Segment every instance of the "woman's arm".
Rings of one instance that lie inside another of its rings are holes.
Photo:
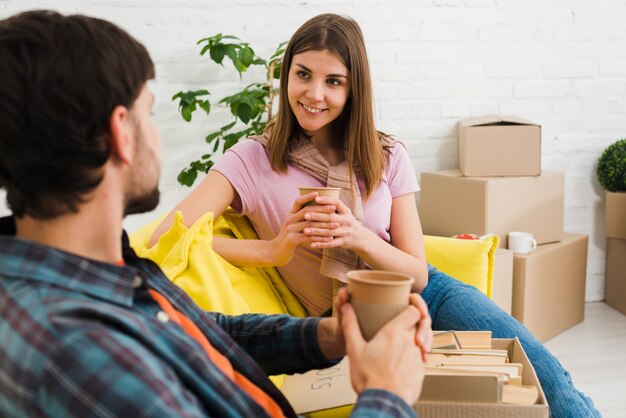
[[[326,242],[331,238],[316,236],[310,236],[302,233],[304,228],[314,226],[322,228],[332,228],[333,224],[312,222],[304,220],[304,214],[310,211],[330,212],[335,210],[335,206],[309,207],[302,209],[303,205],[316,197],[318,193],[310,193],[295,200],[291,211],[284,223],[278,235],[272,240],[248,240],[213,237],[213,247],[217,253],[230,263],[240,267],[263,267],[283,265],[290,261],[297,246],[314,242]],[[182,212],[185,225],[190,227],[202,216],[207,212],[213,212],[215,218],[219,217],[234,200],[236,196],[236,190],[224,175],[212,169],[195,190],[172,210],[155,230],[148,245],[154,245],[162,234],[166,232],[173,224],[174,214],[178,211]]]
[[[151,246],[157,243],[159,238],[172,226],[175,212],[181,211],[183,215],[185,226],[190,227],[201,217],[207,212],[213,212],[215,218],[219,217],[223,212],[233,201],[235,197],[235,189],[227,179],[220,173],[216,171],[210,171],[197,188],[193,191],[173,209],[155,230],[150,238],[149,245]]]
[[[311,229],[304,232],[312,235],[333,236],[333,240],[327,243],[315,243],[310,245],[314,248],[325,248],[344,247],[356,252],[366,263],[374,269],[395,271],[411,275],[416,279],[412,290],[419,293],[426,287],[428,279],[428,271],[425,253],[423,235],[413,193],[409,193],[392,199],[390,230],[391,242],[387,242],[356,220],[348,207],[336,199],[318,197],[318,203],[337,205],[337,213],[326,216],[322,215],[312,215],[316,221],[337,222],[340,226],[336,230]]]

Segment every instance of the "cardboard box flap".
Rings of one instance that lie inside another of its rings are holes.
[[[538,388],[539,395],[537,405],[547,405],[546,398],[535,371],[526,354],[518,338],[517,337],[513,339],[492,339],[492,349],[508,349],[510,362],[522,364],[522,385],[532,385]]]
[[[516,117],[510,116],[505,116],[488,115],[484,116],[460,120],[459,125],[463,127],[485,126],[504,125],[524,125],[541,126],[538,124],[523,118]]]
[[[501,118],[502,120],[500,124],[499,122],[500,125],[504,124],[509,125],[523,125],[540,126],[540,124],[531,121],[523,118],[508,116],[502,116]]]
[[[344,357],[341,362],[327,369],[318,370],[314,370],[301,374],[287,375],[281,389],[283,393],[293,407],[297,414],[303,414],[315,411],[324,410],[349,405],[356,403],[358,396],[352,387],[349,375],[349,361],[348,357]]]
[[[463,119],[458,122],[460,126],[465,127],[476,126],[491,125],[496,123],[501,122],[501,118],[495,115],[487,115],[485,116]]]

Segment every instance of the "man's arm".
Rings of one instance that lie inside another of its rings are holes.
[[[80,331],[71,335],[53,350],[38,379],[37,392],[30,404],[32,416],[39,415],[66,417],[160,417],[253,416],[263,415],[261,408],[216,368],[202,367],[201,374],[190,368],[188,374],[173,369],[157,352],[168,350],[165,346],[147,347],[135,338],[104,327],[94,327],[86,332]],[[185,379],[194,382],[194,388],[186,387]]]
[[[318,329],[327,330],[324,324],[320,327],[320,323],[330,321],[330,318],[298,318],[286,315],[272,315],[250,314],[235,316],[230,316],[217,313],[212,313],[218,323],[248,354],[258,362],[265,372],[271,375],[285,373],[290,374],[303,372],[313,369],[319,369],[332,366],[343,356],[343,352],[338,352],[339,356],[329,359],[320,347]],[[324,333],[325,338],[332,339],[332,335]]]

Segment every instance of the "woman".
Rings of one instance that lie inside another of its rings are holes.
[[[250,219],[259,236],[260,240],[234,240],[215,237],[214,248],[228,261],[237,266],[276,266],[287,284],[312,315],[320,315],[331,306],[333,291],[345,280],[345,271],[361,266],[404,272],[416,278],[414,289],[428,302],[434,329],[491,330],[496,338],[518,337],[537,372],[554,416],[599,416],[591,401],[575,389],[568,374],[554,357],[520,324],[501,310],[480,292],[438,271],[426,262],[422,232],[413,195],[419,188],[408,154],[402,145],[376,130],[373,123],[371,82],[363,38],[359,26],[351,19],[325,13],[311,19],[296,31],[286,49],[281,75],[279,112],[262,136],[243,141],[233,147],[217,162],[197,189],[173,210],[153,234],[153,242],[171,226],[174,212],[182,210],[186,224],[191,225],[208,210],[219,216],[229,205]],[[340,199],[318,196],[315,192],[298,197],[298,187],[342,186]],[[314,199],[317,205],[303,206]]]

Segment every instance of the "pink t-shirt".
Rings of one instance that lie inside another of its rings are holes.
[[[259,142],[246,138],[228,150],[212,168],[226,177],[239,195],[231,205],[238,213],[248,217],[261,239],[270,240],[276,236],[299,194],[298,187],[315,187],[327,186],[294,165],[289,164],[287,172],[278,174],[272,170],[268,152]],[[395,143],[388,155],[382,183],[364,203],[364,225],[389,243],[390,239],[389,233],[392,199],[405,194],[417,192],[419,188],[413,167],[406,149],[399,143]],[[277,268],[287,285],[303,304],[311,315],[317,316],[330,308],[332,299],[332,288],[331,279],[319,273],[321,261],[321,251],[299,247],[295,252],[293,259],[286,265]],[[362,194],[364,189],[362,178],[356,178]]]

